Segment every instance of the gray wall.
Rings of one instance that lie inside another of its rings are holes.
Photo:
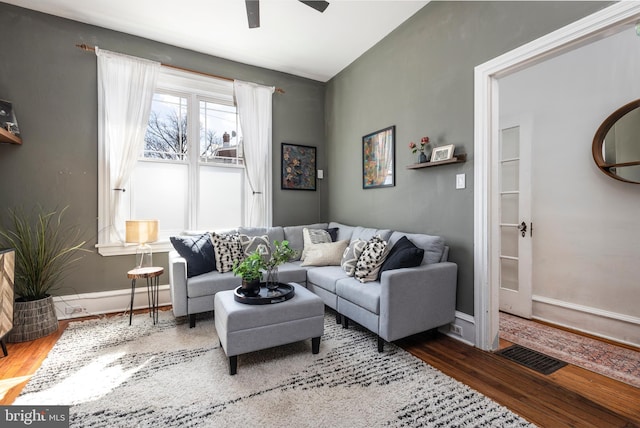
[[[457,308],[464,313],[473,314],[474,301],[473,283],[473,75],[475,66],[605,7],[609,3],[595,2],[452,2],[430,2],[415,15],[329,82],[326,93],[327,179],[330,190],[328,197],[328,218],[348,224],[387,227],[408,232],[420,232],[444,236],[451,247],[450,259],[459,265]],[[362,190],[362,136],[389,125],[396,125],[396,187]],[[456,152],[465,152],[469,155],[466,163],[408,171],[405,166],[416,162],[407,144],[427,135],[438,145],[456,144]],[[467,189],[455,190],[455,176],[460,173],[466,174]]]
[[[321,217],[319,196],[326,193],[326,182],[319,182],[319,192],[285,191],[279,190],[280,142],[292,142],[318,147],[318,161],[321,168],[325,157],[324,142],[324,100],[325,84],[273,71],[245,65],[154,42],[144,39],[55,17],[0,3],[0,23],[4,40],[0,65],[0,99],[13,101],[24,145],[0,145],[0,208],[5,215],[5,207],[22,206],[29,209],[38,203],[47,208],[70,206],[67,218],[84,229],[91,249],[96,244],[97,222],[97,98],[95,55],[76,48],[75,44],[97,45],[105,49],[147,58],[191,69],[283,88],[287,94],[274,96],[273,107],[274,223],[282,225],[317,222]],[[133,256],[103,257],[94,252],[86,256],[57,294],[65,295],[127,288],[126,271],[132,267]],[[166,253],[154,256],[154,263],[166,267]]]

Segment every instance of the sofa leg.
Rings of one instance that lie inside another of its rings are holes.
[[[312,339],[312,354],[318,354],[319,352],[320,343],[321,337],[315,337],[313,338]]]
[[[337,324],[341,324],[342,322],[342,318],[341,314],[340,314],[336,312],[336,322]]]
[[[383,352],[384,346],[384,339],[382,339],[379,335],[377,338],[377,344],[378,352]]]
[[[342,320],[342,327],[346,329],[348,328],[349,320],[346,316],[343,315],[341,316]]]
[[[229,359],[229,371],[230,375],[235,375],[237,372],[237,361],[238,357],[236,356],[230,356]]]
[[[3,353],[5,357],[9,355],[8,354],[6,344],[4,337],[0,340],[0,342],[2,349]]]
[[[190,328],[194,328],[196,324],[196,314],[189,314],[189,326]]]

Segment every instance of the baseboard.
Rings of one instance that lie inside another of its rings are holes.
[[[546,297],[533,295],[533,313],[532,318],[613,341],[631,345],[636,347],[640,346],[640,318],[636,317],[563,301]]]
[[[456,317],[455,321],[439,328],[440,332],[454,339],[471,346],[475,346],[475,322],[474,317],[456,310],[455,318]]]
[[[100,292],[79,294],[54,297],[54,303],[58,319],[70,319],[94,315],[99,315],[111,313],[125,312],[129,310],[131,294],[131,288]],[[137,309],[148,308],[148,304],[147,289],[145,283],[141,286],[136,286],[133,306],[134,310]],[[170,305],[171,303],[169,284],[159,285],[159,296],[158,301],[160,306]]]

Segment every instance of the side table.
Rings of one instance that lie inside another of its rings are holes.
[[[149,315],[152,317],[154,326],[158,321],[158,305],[159,283],[159,277],[165,270],[161,267],[143,267],[133,269],[127,272],[127,277],[132,280],[131,287],[130,316],[129,325],[131,325],[132,319],[134,295],[136,283],[136,279],[146,278],[147,291],[149,306]]]

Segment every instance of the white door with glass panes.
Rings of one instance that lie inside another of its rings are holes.
[[[531,319],[532,307],[532,245],[533,227],[531,219],[531,125],[526,121],[502,121],[500,125],[496,161],[493,173],[497,183],[497,206],[492,223],[494,236],[492,241],[496,243],[493,264],[493,279],[499,282],[499,307],[501,311]]]

